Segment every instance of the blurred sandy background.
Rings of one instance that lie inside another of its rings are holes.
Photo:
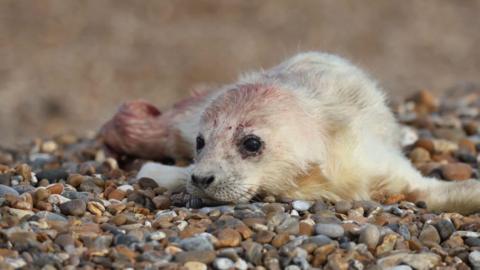
[[[109,1],[103,0],[81,1],[29,1],[5,0],[0,2],[0,145],[7,145],[28,139],[73,131],[81,134],[88,130],[95,130],[111,115],[122,101],[137,98],[147,99],[164,108],[183,96],[191,89],[203,84],[214,85],[233,81],[240,72],[262,67],[268,67],[297,52],[307,50],[322,50],[343,55],[369,71],[395,97],[401,97],[421,88],[426,88],[441,92],[455,85],[465,83],[478,83],[480,79],[480,1],[355,1],[233,1],[179,0],[165,1]]]

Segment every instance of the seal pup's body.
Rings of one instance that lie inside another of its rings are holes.
[[[322,199],[335,200],[369,200],[380,194],[403,194],[413,201],[425,201],[430,209],[435,210],[469,213],[480,210],[480,183],[474,180],[458,182],[446,182],[422,176],[401,153],[399,126],[387,106],[382,92],[373,80],[346,60],[329,54],[311,52],[300,54],[269,70],[251,73],[241,77],[237,83],[225,86],[217,91],[201,94],[179,105],[165,114],[149,113],[151,109],[146,104],[131,103],[124,106],[123,110],[129,113],[120,113],[104,127],[103,134],[107,145],[117,151],[150,158],[160,158],[166,156],[181,158],[193,156],[196,162],[188,168],[170,167],[155,163],[147,163],[139,173],[139,177],[149,176],[161,184],[172,187],[186,183],[187,189],[192,194],[203,198],[226,202],[241,202],[250,200],[255,194],[261,193],[307,200]]]

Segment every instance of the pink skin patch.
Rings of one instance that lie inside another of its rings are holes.
[[[166,125],[161,117],[162,113],[153,105],[145,101],[139,100],[123,103],[114,117],[105,124],[100,131],[100,135],[103,141],[108,148],[117,154],[134,156],[149,159],[158,159],[165,158],[163,147],[158,141],[165,141],[166,133],[165,129]]]
[[[106,123],[102,127],[99,134],[107,148],[116,155],[125,155],[140,158],[159,161],[168,158],[188,159],[192,157],[191,147],[182,137],[179,130],[175,128],[175,124],[179,121],[188,121],[188,114],[184,114],[193,107],[203,101],[208,94],[207,91],[200,92],[196,91],[190,96],[178,102],[169,110],[163,113],[153,105],[145,101],[141,100],[130,101],[121,105],[117,113]]]

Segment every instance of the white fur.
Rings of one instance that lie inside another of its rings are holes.
[[[169,166],[158,163],[152,162],[148,162],[143,165],[141,169],[137,175],[137,179],[144,178],[142,177],[150,178],[156,181],[161,186],[166,188],[170,190],[174,190],[179,188],[183,186],[190,177],[192,166],[187,167],[183,167]]]
[[[206,150],[196,158],[196,164],[192,169],[196,175],[214,174],[218,180],[215,186],[199,193],[217,199],[231,201],[243,201],[251,197],[250,191],[240,187],[252,188],[256,191],[264,191],[277,195],[287,195],[305,199],[370,199],[375,190],[390,193],[420,193],[420,200],[425,200],[431,209],[471,212],[480,210],[480,184],[473,180],[463,182],[447,183],[421,176],[403,155],[399,146],[401,132],[385,101],[384,94],[370,77],[344,59],[330,54],[310,52],[299,54],[269,70],[252,73],[242,76],[236,84],[224,87],[193,109],[196,113],[177,125],[183,136],[193,145],[199,132],[208,138]],[[201,121],[199,114],[230,89],[241,85],[266,85],[290,94],[293,101],[283,108],[286,112],[279,121],[275,114],[281,113],[282,104],[271,102],[247,117],[272,114],[265,125],[248,131],[261,135],[266,140],[268,148],[263,157],[252,161],[241,160],[235,147],[231,142],[231,134],[226,131],[227,126],[238,124],[243,115],[230,115],[227,107],[217,127],[213,128],[212,123]],[[153,177],[163,186],[175,186],[172,182],[176,177],[186,180],[185,171],[177,171],[162,165],[146,164],[139,175]],[[320,169],[322,177],[315,181],[310,181],[304,186],[299,186],[296,180],[299,175],[308,173],[312,165]],[[199,192],[190,186],[190,191]]]

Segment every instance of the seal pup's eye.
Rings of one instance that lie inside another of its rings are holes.
[[[257,136],[253,135],[249,135],[245,137],[244,137],[242,141],[241,147],[247,152],[252,153],[257,153],[262,149],[263,143],[261,139]]]
[[[202,135],[198,135],[196,139],[196,150],[199,151],[203,149],[205,145],[205,141]]]

